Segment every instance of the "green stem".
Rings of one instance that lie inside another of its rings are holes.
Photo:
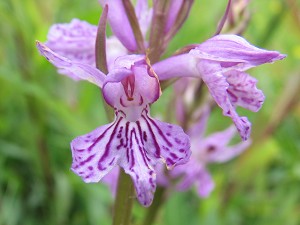
[[[114,208],[113,225],[128,225],[130,224],[131,212],[133,204],[133,201],[135,197],[134,194],[133,184],[131,179],[129,175],[128,175],[122,170],[120,170],[119,180],[118,181],[117,194],[116,196]]]
[[[151,225],[155,221],[157,214],[159,211],[159,210],[165,201],[166,200],[165,196],[166,188],[160,187],[158,187],[155,193],[155,197],[152,204],[147,210],[147,212],[144,218],[142,225]]]

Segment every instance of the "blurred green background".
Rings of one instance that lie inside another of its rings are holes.
[[[91,1],[77,0],[0,0],[0,62],[0,225],[28,225],[43,224],[48,225],[78,224],[103,225],[110,224],[113,198],[105,184],[85,184],[80,178],[70,171],[71,155],[69,144],[72,139],[78,135],[84,134],[107,122],[101,100],[101,95],[97,87],[86,82],[78,83],[57,74],[55,68],[39,55],[35,47],[35,40],[45,41],[47,32],[52,23],[68,22],[75,17],[94,24],[98,23],[101,9],[96,0]],[[216,183],[216,188],[208,199],[199,199],[194,191],[183,193],[172,193],[159,213],[155,225],[205,224],[214,225],[222,224],[291,225],[300,225],[300,103],[300,1],[290,0],[252,0],[249,6],[252,17],[244,35],[251,43],[260,47],[279,51],[289,56],[285,60],[253,69],[249,72],[259,80],[258,86],[266,94],[266,100],[261,111],[257,113],[240,110],[241,114],[247,115],[253,123],[253,146],[238,158],[226,164],[212,165],[209,168]],[[168,53],[186,44],[199,43],[210,37],[215,31],[219,19],[222,15],[226,4],[226,0],[195,0],[191,14],[183,28],[172,41]],[[164,106],[171,95],[165,94],[157,103],[151,114],[160,116],[167,111]],[[146,210],[136,203],[134,207],[133,219],[136,224],[140,224]],[[229,122],[221,114],[219,109],[213,115],[215,119],[209,125],[214,128],[222,127],[223,121]]]

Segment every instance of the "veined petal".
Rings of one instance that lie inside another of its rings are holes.
[[[139,133],[135,126],[130,126],[129,134],[129,142],[127,148],[127,159],[120,162],[121,167],[123,167],[126,173],[130,175],[134,183],[136,192],[137,193],[137,197],[140,203],[145,206],[149,206],[152,202],[154,193],[156,188],[156,175],[154,171],[154,165],[156,164],[155,160],[151,157],[149,155],[142,143],[142,138]]]
[[[95,42],[97,30],[97,26],[92,25],[84,21],[77,19],[73,19],[70,23],[56,24],[52,25],[48,32],[46,45],[51,49],[62,56],[67,58],[73,61],[91,65],[94,66],[95,64]]]
[[[86,80],[102,88],[103,83],[105,76],[102,72],[90,65],[77,62],[74,62],[54,52],[45,45],[37,41],[36,44],[39,51],[41,55],[42,55],[50,62],[55,66],[60,69],[62,69],[68,72],[67,74],[71,77],[75,78],[78,80]]]
[[[121,117],[112,123],[107,125],[102,126],[96,129],[90,133],[85,135],[80,136],[75,139],[71,142],[72,156],[73,158],[72,169],[77,175],[81,176],[84,181],[88,183],[91,182],[97,182],[101,180],[112,168],[118,164],[120,156],[123,156],[117,152],[122,147],[120,139],[117,138],[118,132],[120,133],[120,130],[124,129],[124,125],[121,123],[125,120]]]
[[[133,52],[137,50],[137,45],[134,34],[127,16],[123,5],[122,0],[99,0],[99,1],[103,8],[106,5],[108,5],[108,19],[112,29],[114,33],[122,43],[129,51]]]
[[[230,72],[226,74],[226,79],[229,84],[227,91],[229,95],[229,97],[231,101],[234,106],[240,106],[249,110],[256,112],[260,109],[263,103],[265,98],[263,92],[256,87],[257,80],[246,73],[235,71],[230,71]]]
[[[220,69],[218,69],[219,65],[215,63],[210,61],[203,60],[198,63],[198,68],[202,76],[203,81],[205,82],[212,96],[215,100],[218,105],[223,109],[223,115],[231,117],[240,135],[243,140],[247,140],[249,138],[251,131],[251,124],[246,117],[239,117],[235,110],[235,109],[231,102],[229,95],[227,91],[229,87],[228,83],[225,76],[222,73]]]
[[[155,119],[151,118],[148,113],[148,109],[143,110],[142,118],[138,122],[140,133],[143,137],[143,142],[146,148],[152,156],[161,159],[166,165],[168,169],[172,169],[176,165],[184,164],[188,161],[191,153],[190,150],[190,143],[188,135],[185,134],[181,127],[177,126],[177,125],[165,123]]]

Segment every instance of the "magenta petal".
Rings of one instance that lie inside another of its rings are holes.
[[[69,76],[78,80],[86,80],[100,87],[102,87],[105,76],[102,72],[95,68],[87,64],[80,63],[78,62],[74,62],[54,52],[45,45],[37,41],[36,44],[39,51],[41,55],[42,55],[50,62],[55,66],[60,69],[62,69],[67,72]]]
[[[265,98],[263,92],[256,87],[257,80],[254,78],[245,73],[236,71],[231,71],[227,74],[226,75],[226,79],[229,84],[228,90],[227,91],[229,95],[229,97],[231,101],[234,106],[240,106],[249,110],[256,112],[260,109],[263,103]]]
[[[97,26],[92,25],[84,21],[81,21],[77,19],[73,19],[70,23],[58,24],[52,25],[48,33],[46,45],[51,49],[62,56],[67,58],[73,61],[91,65],[94,66],[95,64],[95,42],[97,30]]]
[[[136,51],[137,47],[137,45],[135,39],[134,34],[127,16],[123,5],[122,0],[99,0],[99,1],[103,8],[106,5],[108,5],[108,19],[112,29],[114,33],[122,43],[128,50],[132,52]]]

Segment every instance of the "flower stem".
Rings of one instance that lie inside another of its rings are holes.
[[[131,212],[133,204],[134,197],[134,193],[133,184],[131,179],[129,175],[127,175],[121,168],[118,183],[117,191],[114,208],[113,225],[128,225],[130,224]]]

